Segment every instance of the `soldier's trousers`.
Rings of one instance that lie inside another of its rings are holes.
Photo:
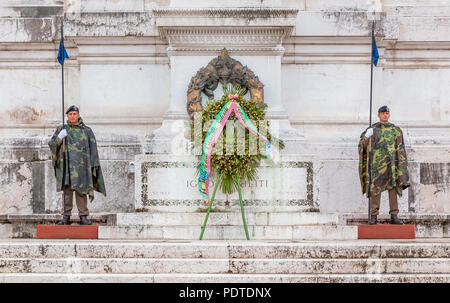
[[[80,216],[87,216],[89,215],[89,211],[87,207],[88,200],[87,195],[78,193],[78,192],[67,188],[64,190],[65,198],[65,202],[66,210],[65,214],[64,213],[64,209],[62,210],[62,214],[64,215],[71,215],[71,212],[73,208],[73,197],[74,193],[75,193],[78,212]]]
[[[397,215],[399,211],[398,206],[397,193],[395,189],[390,189],[388,192],[389,196],[390,214],[393,214]],[[380,206],[381,193],[377,195],[373,195],[370,199],[370,214],[373,215],[378,215]]]

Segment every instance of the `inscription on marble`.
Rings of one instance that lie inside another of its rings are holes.
[[[277,167],[267,166],[259,167],[258,179],[248,182],[242,182],[243,198],[247,205],[260,206],[280,205],[293,206],[313,205],[313,171],[312,162],[302,162],[291,161],[281,162]],[[143,207],[162,206],[204,205],[205,203],[198,190],[198,183],[195,163],[183,162],[143,162],[141,166],[141,202]],[[219,202],[237,198],[237,193],[227,196],[218,190],[214,201]],[[216,180],[213,174],[209,186],[212,195]]]

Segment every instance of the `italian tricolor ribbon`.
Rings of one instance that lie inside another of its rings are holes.
[[[273,157],[273,153],[271,144],[267,138],[259,133],[256,127],[247,116],[243,108],[235,100],[240,96],[229,94],[229,100],[217,115],[207,133],[203,146],[202,160],[198,184],[198,188],[203,197],[209,200],[209,178],[211,171],[211,153],[213,148],[221,134],[232,112],[233,112],[242,125],[252,133],[266,142],[266,148],[267,158],[272,159]]]

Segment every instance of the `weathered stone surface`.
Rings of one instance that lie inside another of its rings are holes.
[[[447,258],[450,250],[450,239],[430,239],[398,240],[392,239],[333,241],[251,241],[241,240],[225,241],[187,240],[181,241],[125,240],[50,240],[36,239],[20,240],[2,239],[0,243],[0,250],[4,258],[59,258],[73,257],[78,258],[173,258],[207,258],[220,259],[224,258],[241,259],[358,259],[399,259],[403,258],[412,259],[416,258],[425,259]]]
[[[33,180],[32,178],[33,174],[32,163],[28,162],[29,163],[0,163],[0,213],[16,213],[31,214],[33,210],[32,200],[33,196],[32,187],[33,189]]]
[[[358,135],[368,126],[368,107],[370,47],[369,28],[366,15],[367,5],[364,1],[230,1],[224,10],[220,1],[151,0],[127,1],[103,1],[55,1],[37,1],[31,5],[25,1],[3,1],[0,14],[0,88],[2,95],[0,130],[0,174],[1,192],[0,212],[33,213],[45,211],[58,212],[61,201],[54,189],[51,172],[47,162],[48,158],[45,140],[52,132],[60,118],[60,72],[56,58],[59,36],[59,16],[62,9],[66,10],[65,33],[70,58],[65,66],[66,103],[80,103],[88,121],[95,121],[94,127],[113,136],[124,135],[123,145],[117,148],[105,137],[99,136],[102,158],[108,162],[108,171],[118,171],[108,176],[111,195],[94,201],[92,211],[131,211],[131,176],[126,171],[126,162],[132,160],[144,142],[144,136],[160,125],[166,112],[184,114],[188,82],[196,70],[210,61],[215,48],[223,49],[225,40],[235,37],[240,43],[232,43],[239,60],[250,67],[265,85],[265,98],[278,118],[283,115],[307,140],[299,149],[288,147],[287,152],[312,154],[318,158],[317,202],[322,212],[365,212],[366,202],[358,192],[355,162]],[[449,6],[445,3],[407,2],[384,1],[382,18],[375,28],[380,56],[379,64],[374,70],[374,108],[385,102],[392,110],[391,121],[402,127],[407,144],[412,184],[400,201],[400,212],[448,213],[449,191],[448,168],[450,139],[449,134],[450,104],[444,101],[450,93],[449,72]],[[234,25],[241,21],[242,28],[233,35],[208,34],[209,28],[191,29],[193,25],[216,26],[222,24]],[[278,34],[273,37],[257,36],[257,44],[250,43],[256,36],[249,34],[245,25],[260,25],[274,28]],[[448,236],[448,227],[438,228],[418,226],[418,236]],[[21,186],[20,180],[4,176],[5,169],[26,172],[26,187]],[[186,26],[163,38],[157,28],[177,24]],[[283,30],[287,27],[295,27],[291,35]],[[386,211],[387,201],[383,199],[381,212]],[[290,8],[280,15],[279,6]],[[173,7],[188,7],[178,11]]]
[[[53,40],[54,36],[53,28],[52,24],[53,20],[52,18],[39,18],[31,19],[17,18],[1,19],[0,17],[0,42],[50,42]]]
[[[0,273],[65,273],[69,274],[86,273],[181,273],[185,272],[198,273],[225,273],[229,271],[228,260],[224,259],[153,259],[137,258],[115,259],[99,259],[91,258],[87,259],[79,258],[52,259],[48,258],[44,259],[25,259],[12,258],[8,259],[0,259]]]
[[[374,256],[378,256],[379,252],[379,246],[372,243],[367,243],[364,245],[360,245],[354,242],[337,242],[333,243],[327,242],[324,243],[316,241],[303,241],[301,242],[281,242],[277,243],[269,242],[253,243],[255,242],[245,243],[236,243],[229,247],[230,254],[230,258],[235,259],[249,258],[260,259],[293,259],[312,258],[316,259],[321,258],[330,259],[351,258],[368,258]]]
[[[126,242],[114,240],[102,241],[82,241],[52,240],[4,241],[0,241],[0,249],[1,255],[5,258],[67,258],[71,257],[84,258],[191,258],[211,258],[218,259],[227,258],[229,254],[229,250],[226,243],[210,242],[206,241],[202,242],[197,241],[195,245],[190,241],[173,241],[169,242],[155,241],[126,241]]]
[[[281,259],[269,260],[246,259],[234,260],[230,261],[230,268],[233,273],[246,274],[273,274],[277,273],[286,274],[312,274],[331,273],[329,272],[344,274],[384,274],[407,273],[420,273],[424,274],[429,273],[441,273],[448,274],[450,270],[450,264],[448,259],[407,259],[403,258],[399,259],[370,259],[343,259],[321,260],[312,259],[296,260],[285,260]]]
[[[0,214],[0,238],[36,238],[36,232],[37,224],[54,224],[63,217],[61,215],[53,214],[33,214],[29,215],[7,214]],[[95,224],[103,225],[106,224],[107,218],[110,216],[101,214],[94,214],[90,216],[91,221]],[[71,221],[75,224],[79,224],[80,219],[76,216],[72,216]]]
[[[84,275],[76,274],[70,274],[66,273],[62,274],[38,274],[34,273],[24,274],[0,274],[0,282],[3,283],[151,283],[155,282],[154,275],[152,274],[82,274]]]
[[[450,262],[449,257],[450,243],[448,239],[430,240],[382,240],[273,242],[263,241],[128,241],[78,240],[71,241],[61,240],[16,240],[0,241],[0,282],[184,282],[297,282],[446,282],[450,281]]]
[[[12,225],[10,224],[4,224],[0,223],[0,239],[12,238]]]
[[[135,1],[117,0],[94,1],[84,0],[77,0],[75,1],[71,0],[72,4],[71,11],[96,12],[118,12],[129,11],[134,12],[139,11],[143,11],[146,0],[133,0]]]
[[[105,186],[107,191],[107,195],[106,197],[96,191],[94,200],[89,203],[88,207],[93,213],[98,212],[115,212],[120,211],[125,212],[130,211],[134,211],[134,206],[133,202],[134,198],[134,174],[129,172],[129,161],[102,161],[102,171],[105,177]]]
[[[336,274],[330,275],[322,274],[318,275],[298,274],[271,274],[267,275],[259,274],[235,274],[231,275],[221,274],[81,274],[0,274],[0,282],[5,283],[109,283],[185,283],[188,281],[190,283],[448,283],[450,280],[450,275],[446,274],[406,274],[390,275],[386,274],[382,275],[376,274]]]
[[[254,274],[319,274],[332,272],[342,274],[402,274],[406,273],[411,274],[415,273],[428,274],[449,274],[450,264],[448,259],[382,259],[355,259],[323,260],[309,259],[287,260],[281,259],[269,260],[247,259],[232,260],[224,259],[170,259],[122,258],[118,259],[100,258],[69,258],[61,259],[41,258],[37,259],[3,258],[0,261],[0,273],[65,273],[69,274],[86,273],[133,273],[138,274],[147,273],[200,273],[205,274],[209,273]]]
[[[450,275],[446,274],[402,274],[398,275],[384,274],[375,274],[359,275],[350,274],[346,275],[321,275],[317,277],[317,283],[338,283],[342,282],[349,283],[447,283],[450,279]]]
[[[343,11],[331,10],[329,11],[311,11],[299,12],[296,22],[296,29],[295,34],[299,36],[316,36],[328,34],[330,36],[360,36],[367,35],[370,29],[366,11]],[[398,20],[391,18],[386,18],[385,14],[382,13],[381,17],[382,23],[378,23],[376,27],[376,34],[395,39],[398,37]],[[311,25],[307,27],[301,25],[305,23]]]
[[[99,228],[99,239],[163,239],[163,231],[161,227],[157,228],[149,227],[141,226],[143,227],[117,227],[107,226],[103,228]]]
[[[120,213],[116,214],[116,221],[111,223],[118,226],[123,226],[144,225],[148,226],[191,225],[201,226],[206,218],[206,212],[197,213],[157,212],[140,212],[138,213]],[[334,225],[338,224],[338,214],[326,214],[311,212],[279,212],[275,213],[267,212],[246,212],[245,216],[247,224],[260,226],[269,225],[275,226],[280,225],[318,225],[327,224]],[[211,212],[208,219],[207,225],[242,225],[242,216],[240,212]]]
[[[260,226],[250,225],[248,228],[250,239],[257,240],[307,240],[311,239],[316,240],[328,240],[335,239],[346,240],[357,239],[357,226],[292,226],[288,225],[270,226]],[[199,239],[201,231],[201,226],[186,225],[186,226],[179,225],[177,226],[99,226],[99,239],[171,239],[190,240]],[[245,231],[243,225],[227,226],[214,225],[205,227],[204,240],[237,240],[246,238]]]
[[[48,138],[5,138],[0,141],[0,191],[1,195],[0,202],[0,213],[23,214],[41,214],[51,212],[60,212],[62,205],[62,193],[57,193],[53,168],[49,159],[50,155],[47,144]],[[105,143],[99,144],[99,152],[107,190],[107,198],[97,193],[93,202],[88,205],[92,213],[103,212],[134,211],[134,175],[129,169],[129,164],[133,159],[134,155],[141,152],[141,148],[135,136],[108,136],[101,133],[100,138]],[[74,215],[78,211],[74,206]]]
[[[115,224],[118,226],[134,226],[138,225],[153,226],[187,225],[192,225],[201,226],[205,219],[206,213],[154,213],[144,212],[142,213],[118,213],[116,216],[116,220]],[[238,225],[242,224],[242,220],[241,213],[233,212],[226,213],[224,212],[219,213],[215,212],[209,214],[208,225]],[[249,225],[268,225],[268,213],[246,213],[246,220]]]
[[[277,213],[268,213],[268,224],[271,225],[337,225],[339,221],[339,215],[336,213],[329,213],[307,212],[283,212]]]
[[[357,226],[345,226],[337,225],[335,226],[294,226],[293,231],[293,239],[297,239],[306,240],[315,239],[332,240],[330,239],[338,240],[342,240],[357,239]]]
[[[156,36],[157,32],[155,27],[153,14],[149,12],[105,12],[79,13],[74,12],[66,14],[65,25],[65,33],[69,36]]]

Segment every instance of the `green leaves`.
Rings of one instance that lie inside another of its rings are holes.
[[[222,175],[222,179],[220,188],[224,194],[231,194],[237,190],[237,175],[242,182],[248,183],[257,179],[257,168],[261,159],[266,158],[265,151],[265,146],[263,151],[260,150],[259,138],[245,128],[244,136],[238,136],[235,128],[233,141],[231,139],[233,154],[227,154],[227,147],[225,135],[225,131],[220,135],[216,144],[216,150],[211,156],[211,165],[213,170]],[[238,95],[236,101],[242,108],[248,117],[256,127],[260,127],[259,131],[274,145],[279,142],[280,149],[284,148],[283,142],[273,137],[261,129],[263,127],[268,129],[269,123],[265,119],[267,104],[254,102],[243,98],[246,93],[246,89],[231,85],[227,85],[224,89],[224,94],[220,100],[208,100],[205,105],[202,112],[202,142],[203,144],[209,127],[203,127],[210,124],[229,100],[229,95]],[[236,125],[243,127],[237,120],[236,116],[232,114],[228,121],[234,121]],[[256,155],[254,150],[250,150],[250,146],[254,147],[256,141]]]
[[[245,94],[246,94],[247,90],[244,88],[239,87],[241,86],[229,84],[223,88],[224,96],[229,97],[227,96],[231,94],[234,95],[239,95],[241,99]]]

